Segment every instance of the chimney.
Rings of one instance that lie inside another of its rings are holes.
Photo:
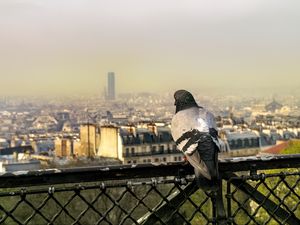
[[[157,137],[158,133],[157,126],[153,123],[151,123],[147,125],[149,131],[153,132]]]
[[[136,127],[133,125],[129,125],[129,131],[135,138],[137,134],[136,130]]]

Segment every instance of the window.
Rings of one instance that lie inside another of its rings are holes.
[[[178,158],[178,161],[182,161],[182,157],[180,155]]]
[[[135,165],[137,161],[135,160],[133,160],[133,162]]]
[[[154,142],[154,135],[151,135],[151,141]]]
[[[135,148],[131,148],[131,154],[134,155],[135,153]]]
[[[237,142],[237,146],[238,148],[242,148],[243,146],[243,141],[240,139],[238,139]]]
[[[248,138],[247,138],[245,139],[244,140],[244,146],[246,147],[250,147],[250,143]]]
[[[163,161],[166,162],[166,157],[163,157]]]
[[[235,141],[233,140],[231,140],[229,144],[230,144],[230,148],[235,149],[236,145],[235,147]]]
[[[159,147],[159,152],[162,153],[164,152],[164,146],[162,145],[160,146]]]
[[[253,146],[255,147],[259,147],[259,139],[257,138],[253,138],[252,141]]]
[[[177,161],[177,157],[175,155],[174,160],[175,161]]]
[[[146,163],[148,161],[145,159],[143,159],[143,163]]]
[[[152,146],[152,152],[155,153],[156,151],[156,146]]]
[[[131,164],[131,161],[127,161],[128,164]]]
[[[147,162],[150,163],[151,163],[151,159],[148,159]]]
[[[155,158],[155,162],[159,162],[159,159],[157,158]]]

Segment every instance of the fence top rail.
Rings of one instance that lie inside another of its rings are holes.
[[[193,168],[188,163],[182,162],[176,162],[172,163],[150,164],[126,165],[102,166],[97,166],[74,168],[51,169],[32,171],[21,171],[9,173],[0,173],[0,188],[9,188],[27,186],[29,186],[75,183],[111,180],[137,179],[142,178],[174,176],[184,176],[193,174]],[[270,155],[262,156],[240,157],[219,159],[219,170],[221,175],[227,172],[250,171],[274,169],[287,168],[300,168],[300,154],[296,154],[294,155]]]

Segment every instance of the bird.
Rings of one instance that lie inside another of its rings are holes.
[[[174,140],[176,142],[177,148],[183,152],[189,162],[194,168],[196,183],[203,191],[210,192],[214,209],[216,209],[216,213],[218,224],[223,225],[227,224],[227,219],[223,201],[221,180],[219,176],[218,165],[218,154],[222,146],[222,142],[218,135],[218,133],[214,115],[203,107],[198,105],[191,93],[185,90],[177,90],[174,95],[176,109],[171,124],[171,133]]]
[[[218,166],[218,153],[220,150],[220,144],[215,120],[214,115],[203,107],[199,106],[191,93],[185,90],[177,90],[174,95],[176,111],[171,123],[171,133],[178,149],[182,151],[188,161],[194,168],[195,176],[198,186],[205,190],[217,190],[217,181],[219,177]]]

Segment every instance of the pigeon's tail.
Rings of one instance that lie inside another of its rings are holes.
[[[217,181],[218,180],[213,177],[210,178],[212,179],[208,179],[202,175],[202,174],[199,170],[195,168],[194,170],[195,172],[195,176],[196,182],[199,188],[200,187],[202,190],[207,191],[216,191],[218,188]]]
[[[204,164],[207,172],[208,172],[210,178],[208,179],[207,180],[208,177],[203,175],[203,172],[196,167],[194,167],[195,176],[197,183],[199,187],[206,191],[212,190],[213,191],[217,190],[218,186],[219,175],[218,168],[218,149],[215,147],[213,154],[213,157],[210,158],[210,160],[201,161],[201,164]]]
[[[195,176],[203,177],[209,180],[213,179],[211,177],[211,175],[209,169],[204,161],[200,159],[200,156],[198,152],[197,151],[192,154],[193,155],[186,154],[187,159],[194,168],[195,172],[195,174],[199,174]]]

